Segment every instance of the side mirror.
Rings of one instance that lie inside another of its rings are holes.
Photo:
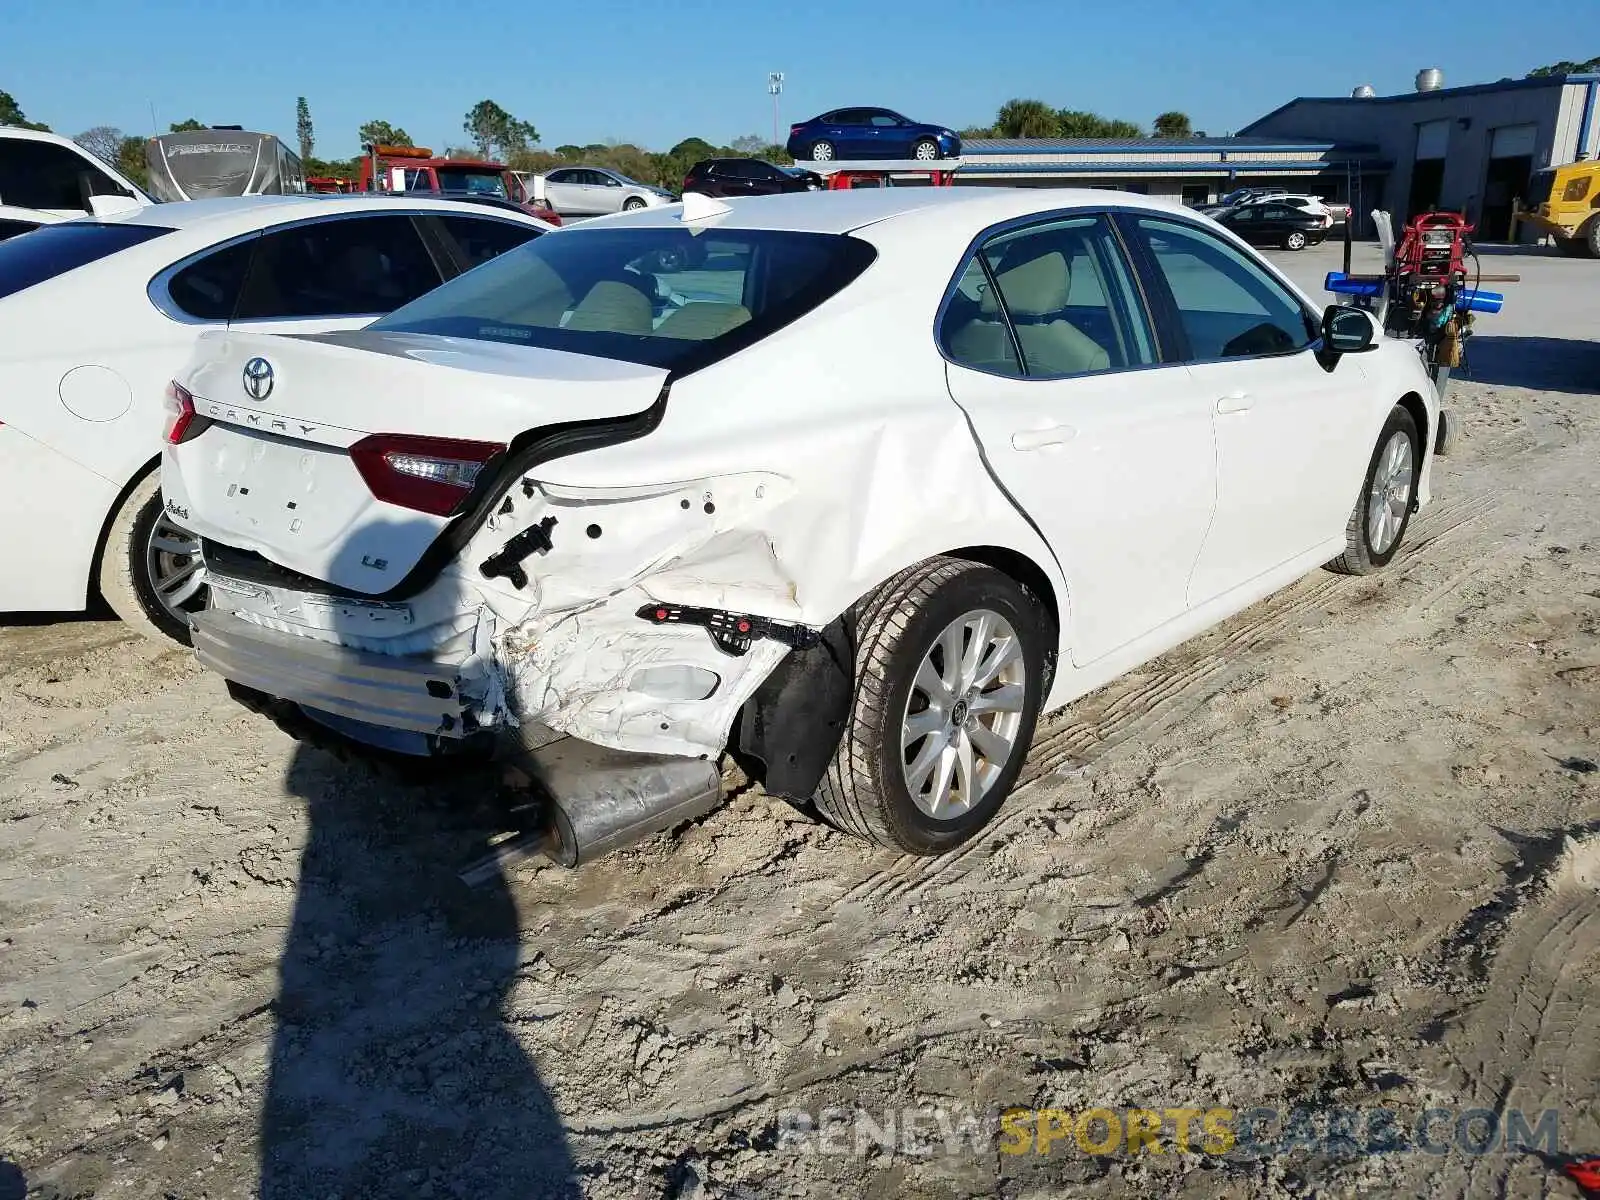
[[[1321,328],[1325,351],[1335,355],[1368,351],[1374,347],[1375,333],[1373,320],[1365,310],[1356,307],[1343,305],[1331,305],[1325,310]]]

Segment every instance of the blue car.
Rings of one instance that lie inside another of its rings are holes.
[[[883,108],[841,108],[792,126],[786,149],[796,161],[867,160],[934,160],[960,156],[961,144],[958,135],[948,128],[914,122],[899,114]]]

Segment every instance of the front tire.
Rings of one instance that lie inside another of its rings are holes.
[[[856,642],[855,693],[846,729],[814,800],[820,813],[839,829],[873,843],[917,855],[939,855],[967,841],[992,819],[1017,778],[1029,748],[1045,687],[1054,634],[1038,600],[1009,577],[985,565],[939,556],[902,571],[861,602],[852,613]]]
[[[812,144],[811,151],[811,157],[813,161],[831,161],[835,159],[836,155],[835,149],[831,142],[824,140],[820,140]]]
[[[146,637],[161,642],[191,643],[188,615],[205,607],[207,596],[198,537],[172,522],[165,512],[158,472],[152,472],[132,489],[113,518],[96,571],[97,590],[116,615]]]
[[[647,206],[645,201],[637,197],[633,197],[626,200],[622,207],[622,211],[626,212],[637,211]]]
[[[1325,565],[1332,572],[1353,575],[1367,575],[1388,565],[1402,543],[1416,497],[1421,458],[1419,433],[1414,417],[1399,404],[1392,409],[1379,436],[1360,492],[1346,527],[1347,545],[1344,554]]]
[[[1600,217],[1591,217],[1587,224],[1580,232],[1580,239],[1586,248],[1587,256],[1594,259],[1600,259]]]
[[[931,139],[921,139],[915,143],[912,153],[912,159],[919,161],[933,161],[942,157],[937,143]]]

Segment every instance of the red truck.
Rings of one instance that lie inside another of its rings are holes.
[[[554,210],[535,202],[504,164],[470,159],[437,158],[429,148],[380,145],[366,145],[356,190],[371,191],[412,192],[497,198],[515,203],[530,214],[554,225],[560,225],[560,219]]]

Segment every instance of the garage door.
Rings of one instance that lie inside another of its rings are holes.
[[[1417,144],[1415,158],[1420,161],[1445,158],[1447,151],[1450,121],[1446,119],[1419,124],[1417,128]]]
[[[1491,131],[1490,150],[1490,158],[1527,157],[1533,156],[1537,130],[1537,124],[1524,124],[1497,128]]]

